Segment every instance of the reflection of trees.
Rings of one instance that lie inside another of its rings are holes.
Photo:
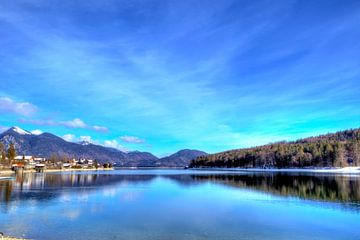
[[[360,203],[360,178],[337,175],[301,175],[277,173],[231,174],[171,174],[167,175],[109,174],[94,174],[80,173],[58,174],[48,174],[30,174],[18,175],[15,179],[0,181],[0,203],[4,203],[8,205],[14,200],[27,200],[48,201],[59,196],[61,192],[65,190],[70,192],[83,191],[93,191],[99,189],[99,187],[122,183],[136,184],[148,182],[159,176],[169,179],[183,185],[187,186],[209,182],[240,188],[254,189],[278,195],[298,197],[304,199],[310,199],[326,201],[340,201],[344,203]]]
[[[305,199],[312,199],[328,201],[355,202],[360,204],[360,179],[356,177],[343,176],[339,175],[326,175],[322,176],[306,175],[297,175],[274,173],[270,173],[268,174],[220,175],[194,175],[192,176],[195,181],[209,181],[213,182],[241,188],[247,188],[264,191],[274,194],[285,196],[293,196]]]
[[[11,195],[13,187],[12,183],[9,181],[0,181],[0,201],[3,202],[9,202],[11,198]]]

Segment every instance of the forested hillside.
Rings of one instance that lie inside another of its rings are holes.
[[[190,167],[226,167],[230,168],[234,167],[255,168],[292,168],[315,167],[335,167],[360,166],[360,129],[355,129],[338,132],[333,134],[329,134],[303,139],[293,142],[280,142],[252,148],[232,150],[205,156],[201,156],[195,159],[191,162]]]

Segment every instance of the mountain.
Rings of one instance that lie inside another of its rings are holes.
[[[295,168],[318,167],[335,167],[360,166],[360,129],[352,129],[319,136],[302,139],[292,142],[280,142],[252,148],[232,150],[205,156],[198,157],[190,163],[190,167],[228,167],[257,168]]]
[[[157,165],[159,166],[174,167],[181,167],[188,166],[192,160],[198,157],[208,155],[205,152],[196,150],[185,149],[177,152],[169,156],[162,158],[157,161]]]
[[[3,142],[6,147],[8,147],[10,143],[14,143],[18,155],[31,155],[48,158],[53,155],[60,155],[77,158],[82,158],[97,159],[100,163],[107,162],[115,162],[119,165],[124,166],[142,166],[150,164],[153,167],[158,158],[150,153],[144,152],[132,152],[128,153],[115,149],[93,144],[89,142],[74,143],[65,141],[64,139],[50,133],[43,133],[39,135],[32,134],[28,131],[22,129],[18,127],[13,127],[0,134],[0,141]]]
[[[34,134],[18,127],[13,127],[0,134],[0,141],[7,147],[13,142],[18,155],[30,155],[49,158],[53,155],[64,156],[72,158],[81,158],[96,159],[99,163],[109,162],[113,162],[117,163],[117,166],[130,167],[183,167],[189,165],[191,160],[199,156],[206,155],[205,152],[194,150],[182,150],[174,154],[164,158],[159,159],[151,153],[147,152],[134,151],[130,152],[123,152],[117,149],[94,144],[88,141],[84,141],[76,143],[68,142],[61,138],[50,133]]]

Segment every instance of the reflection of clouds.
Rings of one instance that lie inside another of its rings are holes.
[[[63,202],[70,202],[71,200],[71,195],[68,193],[62,193],[59,198],[60,201]]]
[[[11,214],[16,213],[19,208],[18,205],[19,202],[15,202],[14,204],[8,206],[7,209],[7,213]]]
[[[87,202],[89,198],[89,194],[85,192],[83,192],[79,194],[78,199],[80,202]]]
[[[71,209],[73,210],[69,209],[71,210],[67,210],[63,213],[63,217],[64,216],[70,220],[74,220],[77,219],[80,215],[81,211],[78,209]]]
[[[34,199],[32,199],[28,201],[28,210],[33,212],[37,211],[37,210],[39,206],[38,201]]]
[[[105,211],[104,210],[104,205],[102,204],[95,204],[91,206],[90,211],[92,213],[96,213]]]
[[[130,185],[128,181],[123,181],[125,182],[121,182],[120,184],[117,185],[121,187],[126,187]]]
[[[130,192],[126,192],[121,195],[121,201],[128,202],[132,202],[137,200],[144,194],[141,192],[136,191],[132,191]]]
[[[103,196],[106,197],[113,197],[117,194],[118,190],[117,188],[105,188],[102,193],[103,193]]]

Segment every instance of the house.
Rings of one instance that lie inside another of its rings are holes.
[[[44,172],[44,171],[46,167],[46,165],[42,163],[41,164],[39,163],[35,165],[35,168],[36,172]]]
[[[94,164],[94,160],[87,160],[87,164],[90,166],[92,166]]]
[[[14,162],[17,163],[21,163],[23,165],[35,165],[34,161],[34,157],[33,156],[19,155],[14,158]]]
[[[46,158],[38,157],[34,157],[33,160],[35,163],[40,164],[46,162]]]
[[[64,163],[61,165],[65,168],[69,168],[73,165],[70,163]]]
[[[21,155],[17,156],[13,159],[16,161],[20,161],[25,160],[27,162],[33,161],[34,160],[33,156],[32,156]]]

